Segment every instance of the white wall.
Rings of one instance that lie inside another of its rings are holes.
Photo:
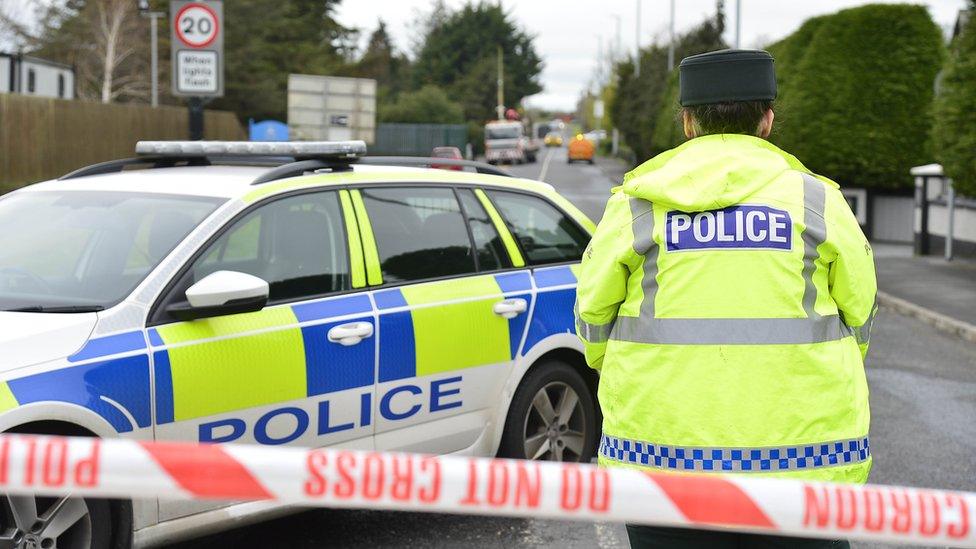
[[[10,58],[6,57],[0,56],[0,93],[5,93],[10,91]]]
[[[954,213],[954,228],[953,235],[955,239],[976,242],[976,209],[957,206]],[[947,233],[948,219],[948,208],[942,205],[930,204],[929,209],[929,230],[930,234],[944,237]]]
[[[36,96],[69,99],[74,99],[74,77],[73,70],[34,61],[29,58],[23,58],[20,68],[20,90],[23,94]],[[29,90],[29,73],[33,69],[35,76],[35,88],[33,92]],[[59,75],[64,76],[64,94],[59,97]]]

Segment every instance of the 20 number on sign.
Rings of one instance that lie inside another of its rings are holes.
[[[198,3],[193,3],[185,6],[179,11],[175,20],[177,38],[187,46],[195,48],[203,48],[208,46],[216,40],[219,32],[219,25],[216,13],[208,6]]]

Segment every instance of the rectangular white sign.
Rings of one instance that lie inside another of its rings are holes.
[[[179,50],[177,56],[177,92],[189,94],[199,93],[206,94],[216,94],[219,88],[219,78],[218,55],[216,51],[195,51]]]

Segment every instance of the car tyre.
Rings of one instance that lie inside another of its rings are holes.
[[[7,543],[14,547],[57,547],[61,549],[123,549],[131,546],[131,535],[121,540],[116,537],[116,543],[112,544],[114,527],[110,500],[106,499],[21,496],[3,496],[0,500],[0,516],[1,526],[0,543]]]
[[[575,462],[590,462],[595,454],[599,435],[598,412],[594,398],[588,385],[580,373],[570,365],[556,360],[552,360],[537,365],[524,378],[516,391],[509,408],[498,456],[509,458]]]

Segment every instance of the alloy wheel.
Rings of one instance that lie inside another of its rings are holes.
[[[560,381],[552,381],[541,388],[535,395],[524,419],[523,441],[524,453],[526,459],[556,461],[580,461],[584,448],[586,437],[586,421],[584,409],[577,393],[570,385]]]
[[[0,498],[0,511],[4,520],[0,537],[0,549],[90,549],[92,542],[92,530],[91,513],[85,499],[76,497],[41,497],[18,495],[9,495]]]

